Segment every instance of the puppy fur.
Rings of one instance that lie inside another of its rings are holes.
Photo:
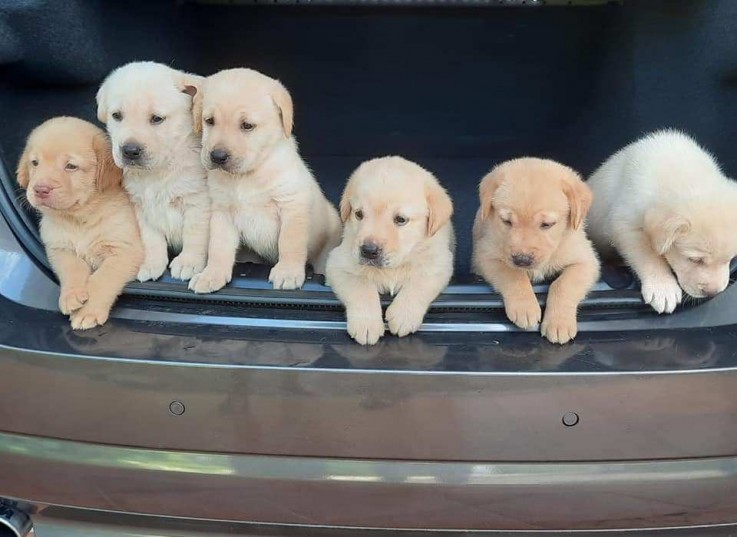
[[[140,281],[156,280],[163,274],[168,264],[173,278],[185,280],[202,271],[206,265],[209,236],[210,204],[206,181],[206,174],[199,157],[201,146],[199,138],[193,131],[192,99],[201,83],[202,77],[178,71],[154,62],[134,62],[118,68],[109,75],[97,93],[98,119],[106,125],[112,139],[114,162],[124,170],[124,185],[134,204],[145,248],[145,260],[137,276]],[[168,247],[179,254],[169,264]]]
[[[323,273],[326,255],[340,240],[341,225],[337,211],[325,197],[316,181],[299,155],[296,142],[292,136],[293,108],[291,96],[281,83],[251,69],[233,69],[220,72],[206,79],[201,92],[195,96],[195,127],[203,136],[201,162],[208,170],[208,180],[212,204],[211,235],[208,266],[190,281],[190,288],[198,293],[208,293],[220,289],[230,281],[237,249],[241,241],[265,261],[275,264],[268,277],[275,289],[297,289],[304,284],[306,263],[311,263],[316,272]]]
[[[577,307],[599,278],[599,261],[584,229],[585,218],[592,201],[591,192],[575,171],[554,161],[532,158],[521,158],[503,163],[494,168],[480,183],[480,205],[473,228],[473,266],[503,297],[506,313],[510,320],[520,328],[529,329],[540,323],[542,312],[531,283],[556,277],[550,286],[541,327],[542,335],[552,342],[563,344],[573,339],[577,333]]]
[[[682,300],[682,291],[695,298],[712,296],[724,290],[729,282],[729,263],[737,253],[737,184],[725,177],[714,158],[684,133],[673,130],[654,132],[626,147],[608,159],[587,181],[595,195],[589,221],[589,232],[595,244],[606,257],[615,259],[618,253],[640,278],[643,299],[659,313],[671,313]]]
[[[41,213],[40,234],[46,248],[48,258],[61,284],[59,307],[62,313],[70,316],[73,329],[88,329],[106,322],[111,308],[126,283],[134,279],[143,259],[143,249],[132,205],[121,185],[121,172],[113,162],[109,140],[101,129],[85,121],[70,117],[60,117],[45,121],[30,134],[16,170],[18,182],[26,191],[28,202]]]
[[[391,333],[401,337],[418,331],[430,304],[448,284],[453,272],[454,238],[451,220],[453,208],[451,199],[433,175],[416,164],[398,156],[374,159],[361,164],[349,179],[341,200],[340,211],[345,226],[342,243],[329,254],[326,271],[327,281],[346,308],[348,334],[360,344],[375,344],[384,333],[385,328],[379,294],[389,293],[395,297],[386,311],[386,320]]]

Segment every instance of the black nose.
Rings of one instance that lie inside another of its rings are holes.
[[[143,148],[139,145],[134,143],[125,143],[121,148],[122,153],[125,158],[129,160],[136,160],[140,158],[143,152]]]
[[[515,266],[524,268],[532,266],[534,259],[532,256],[524,254],[517,254],[512,256],[512,261]]]
[[[366,242],[361,246],[360,251],[362,258],[373,260],[379,257],[381,252],[381,248],[377,244],[370,242]]]
[[[220,165],[225,164],[229,160],[230,156],[226,150],[222,149],[214,149],[210,154],[210,158],[213,163]]]

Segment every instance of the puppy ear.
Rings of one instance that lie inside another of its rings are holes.
[[[96,95],[97,111],[97,116],[98,120],[102,123],[107,123],[108,105],[107,101],[108,87],[107,78],[102,84],[98,90]]]
[[[340,216],[343,223],[347,222],[350,217],[352,210],[350,200],[353,195],[354,186],[354,182],[352,178],[350,178],[347,183],[343,193],[341,199],[339,207]]]
[[[280,82],[276,81],[275,88],[272,93],[272,99],[279,110],[284,131],[288,139],[291,136],[293,128],[293,113],[294,115],[293,102],[290,94],[288,91]]]
[[[425,184],[425,195],[429,210],[427,229],[428,236],[432,237],[445,225],[449,222],[453,213],[453,206],[452,201],[446,190],[433,178],[428,178]]]
[[[204,77],[187,74],[182,78],[181,91],[192,98],[192,106],[193,130],[195,134],[200,134],[202,131],[202,90],[204,81]]]
[[[113,158],[111,144],[109,139],[105,133],[99,132],[94,135],[93,142],[93,146],[97,159],[96,182],[97,189],[102,192],[106,190],[122,183],[122,170],[116,166]]]
[[[648,210],[645,215],[644,224],[644,231],[650,240],[653,247],[659,255],[663,255],[670,249],[677,238],[690,230],[691,224],[686,218],[675,212],[670,210],[655,207]]]
[[[17,181],[24,190],[28,187],[30,180],[29,162],[30,156],[30,140],[28,140],[19,160],[16,172]]]
[[[481,181],[479,185],[479,195],[482,220],[486,220],[493,210],[493,202],[495,193],[503,181],[504,176],[502,171],[497,167],[487,174]]]
[[[571,174],[563,180],[563,190],[568,200],[569,206],[569,223],[573,230],[577,230],[581,228],[584,222],[593,200],[593,194],[590,188],[575,171],[570,170]]]

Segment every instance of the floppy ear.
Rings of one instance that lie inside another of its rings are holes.
[[[96,156],[97,161],[96,180],[97,189],[101,192],[122,183],[122,170],[117,167],[113,159],[111,144],[106,134],[100,132],[94,135],[93,142],[93,146]]]
[[[108,106],[107,101],[108,85],[107,78],[102,84],[98,90],[96,95],[97,111],[97,116],[98,120],[102,123],[106,123],[107,121]]]
[[[275,88],[272,93],[272,99],[279,110],[284,131],[288,139],[291,136],[293,128],[293,102],[290,94],[288,91],[280,82],[276,81]]]
[[[664,255],[672,246],[676,239],[681,235],[689,231],[690,227],[690,222],[684,217],[675,212],[665,209],[655,207],[648,210],[645,215],[644,226],[644,230],[654,248],[660,255]]]
[[[204,79],[204,77],[194,75],[186,74],[182,81],[181,91],[192,98],[192,106],[193,130],[195,134],[200,134],[202,131],[202,90]]]
[[[482,220],[486,220],[493,210],[493,201],[494,195],[501,184],[504,177],[502,172],[498,167],[495,168],[483,178],[479,185],[479,195]]]
[[[569,223],[573,230],[577,230],[581,228],[584,222],[593,200],[593,194],[591,190],[581,178],[578,174],[571,170],[571,174],[563,180],[563,190],[568,200],[569,206]]]
[[[339,207],[340,216],[343,223],[347,222],[350,217],[352,210],[350,200],[353,195],[354,183],[352,176],[348,181],[342,195]]]
[[[30,148],[30,143],[27,141],[24,149],[19,161],[16,172],[17,180],[20,186],[24,189],[28,187],[30,180],[29,162]]]
[[[453,212],[453,206],[452,201],[446,190],[433,178],[428,178],[425,184],[425,195],[429,210],[427,229],[428,236],[433,236],[445,225],[449,222]]]

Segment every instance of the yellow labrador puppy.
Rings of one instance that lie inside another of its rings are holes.
[[[202,163],[208,170],[208,180],[212,204],[211,235],[208,266],[190,281],[190,288],[198,293],[208,293],[220,289],[230,281],[238,247],[241,242],[266,261],[275,264],[268,277],[275,289],[297,289],[304,284],[306,263],[311,263],[316,272],[323,273],[326,255],[340,240],[341,226],[337,211],[325,197],[318,184],[298,153],[296,141],[292,135],[293,107],[291,96],[280,82],[250,69],[230,69],[206,78],[201,93],[195,97],[195,129],[203,129]]]
[[[206,172],[199,159],[201,145],[199,137],[193,132],[192,99],[202,78],[152,62],[134,62],[118,68],[109,75],[97,93],[98,119],[106,124],[112,140],[115,163],[124,170],[124,185],[134,204],[145,248],[145,260],[137,276],[140,281],[157,280],[169,265],[173,278],[188,280],[205,267],[209,237],[210,202],[206,182]],[[169,264],[168,253],[169,246],[179,254]]]
[[[659,313],[672,313],[682,299],[682,290],[692,297],[701,298],[716,295],[725,289],[729,282],[730,262],[737,254],[737,184],[725,177],[714,158],[689,137],[681,132],[672,130],[653,133],[626,147],[608,159],[587,181],[596,195],[590,216],[589,231],[594,242],[605,257],[613,258],[618,254],[629,264],[640,279],[643,300]]]
[[[590,190],[575,171],[554,161],[532,158],[521,158],[503,163],[494,168],[480,183],[480,205],[473,228],[473,268],[502,295],[508,319],[521,328],[528,329],[538,325],[542,317],[541,333],[551,342],[564,344],[577,335],[577,307],[598,280],[600,264],[592,245],[586,236],[584,224],[592,199]],[[549,289],[544,319],[531,282],[538,282],[555,277]]]
[[[401,337],[416,332],[432,302],[448,284],[453,272],[454,237],[451,219],[453,208],[451,199],[433,175],[413,162],[395,156],[375,159],[362,163],[349,179],[341,200],[340,213],[345,225],[342,243],[330,253],[326,271],[327,281],[346,308],[348,334],[360,344],[375,344],[385,331],[379,294],[389,293],[396,296],[386,311],[386,320],[391,333]]]
[[[143,259],[143,249],[132,205],[121,185],[121,172],[113,162],[109,140],[101,129],[85,121],[70,117],[59,117],[47,121],[36,128],[29,137],[17,169],[17,181],[25,189],[28,202],[41,213],[40,234],[46,248],[48,258],[61,284],[59,307],[62,313],[71,317],[71,324],[74,329],[88,329],[106,322],[111,308],[126,283],[134,279]]]

